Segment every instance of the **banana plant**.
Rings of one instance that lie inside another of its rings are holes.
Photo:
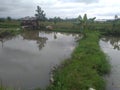
[[[88,19],[87,18],[87,14],[84,14],[83,18],[82,19],[81,15],[79,15],[77,20],[77,24],[80,25],[80,30],[82,31],[87,27],[87,23]]]
[[[88,19],[87,16],[87,14],[84,14],[84,16],[82,18],[80,14],[77,19],[77,24],[80,25],[80,30],[82,31],[88,28],[88,24],[91,23],[93,23],[96,18],[96,17]]]

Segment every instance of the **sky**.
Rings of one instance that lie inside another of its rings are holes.
[[[86,13],[88,17],[89,18],[96,17],[98,19],[113,19],[115,15],[118,15],[119,18],[120,14],[120,0],[0,0],[0,17],[5,17],[9,16],[13,18],[19,18],[27,16],[34,16],[36,12],[37,6],[39,6],[43,9],[46,14],[47,19],[48,18],[52,18],[56,16],[58,17],[65,18],[75,18],[79,16],[79,15],[83,16]]]

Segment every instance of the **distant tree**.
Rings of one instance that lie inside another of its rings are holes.
[[[53,21],[55,25],[58,21],[59,22],[63,20],[59,17],[54,17],[53,20]]]
[[[118,30],[117,26],[118,24],[118,16],[116,14],[114,17],[112,28],[113,32],[114,31]]]
[[[9,16],[5,19],[7,19],[7,21],[11,21],[13,19]]]
[[[5,22],[5,18],[0,18],[0,22]]]
[[[37,20],[41,21],[45,21],[46,19],[46,15],[43,10],[42,10],[40,6],[37,6],[37,10],[36,11],[37,13],[35,15],[37,19]]]
[[[53,18],[49,18],[48,21],[53,22],[54,22],[55,25],[57,22],[65,21],[59,17],[55,17]]]
[[[115,14],[115,20],[119,19],[118,18],[117,14],[116,16]]]

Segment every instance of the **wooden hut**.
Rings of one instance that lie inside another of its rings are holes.
[[[30,16],[22,18],[21,23],[21,27],[24,29],[38,29],[39,28],[39,24],[37,19],[34,17],[28,17]]]

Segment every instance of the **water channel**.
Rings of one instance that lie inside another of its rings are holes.
[[[111,64],[111,70],[110,74],[105,77],[107,83],[106,90],[120,90],[120,37],[103,37],[100,41],[100,45],[103,51],[108,55],[110,64]]]
[[[49,82],[50,76],[51,68],[57,65],[60,65],[61,61],[62,63],[64,59],[69,58],[70,58],[72,52],[76,45],[76,41],[81,38],[81,35],[77,34],[61,33],[52,32],[34,31],[24,31],[23,33],[14,37],[8,37],[1,39],[0,40],[0,81],[3,86],[10,87],[19,88],[23,90],[32,90],[39,87],[41,88],[45,88],[48,84],[49,86],[50,80]]]

